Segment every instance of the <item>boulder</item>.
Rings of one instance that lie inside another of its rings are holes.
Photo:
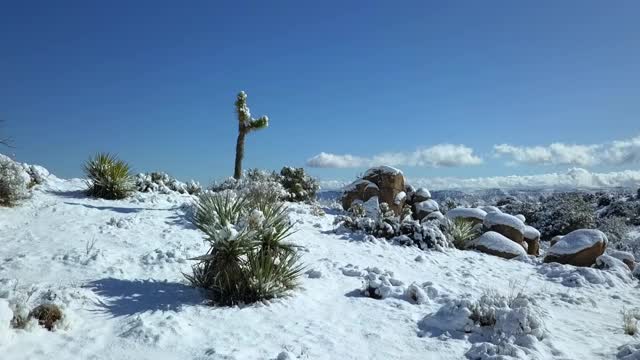
[[[438,203],[434,200],[430,199],[414,204],[414,213],[417,220],[421,220],[426,217],[430,214],[439,211],[439,207]]]
[[[561,235],[557,235],[553,237],[550,241],[550,246],[552,246],[554,245],[565,236]]]
[[[508,214],[495,212],[491,212],[486,215],[484,219],[484,227],[489,230],[497,232],[517,243],[522,244],[524,240],[524,234],[526,226],[521,220],[514,216]]]
[[[523,246],[520,245],[499,233],[492,231],[488,231],[470,243],[471,248],[484,253],[508,259],[527,254]]]
[[[524,233],[524,240],[527,245],[527,254],[532,255],[539,256],[540,240],[540,235],[541,235],[539,231],[533,227],[526,225]]]
[[[457,208],[449,210],[446,214],[446,217],[452,220],[459,218],[470,222],[474,225],[483,223],[484,219],[487,214],[484,210],[477,208]]]
[[[424,201],[429,200],[431,199],[431,195],[429,191],[425,188],[421,187],[416,190],[413,197],[412,201],[415,203],[423,202]]]
[[[361,179],[357,180],[349,185],[344,189],[344,193],[341,200],[344,211],[349,209],[354,201],[357,200],[364,202],[368,201],[371,197],[379,196],[379,189],[377,185],[370,181]]]
[[[621,261],[632,271],[634,270],[636,265],[635,258],[633,254],[629,252],[607,249],[607,254]]]
[[[396,202],[396,196],[401,192],[405,192],[405,181],[403,173],[399,170],[388,166],[380,166],[367,170],[362,179],[376,184],[379,191],[378,195],[380,203],[384,202],[388,204],[390,208],[394,211],[396,215],[401,215],[404,204],[404,199],[399,203]]]
[[[552,246],[548,250],[544,260],[545,263],[553,262],[578,266],[590,267],[595,263],[597,258],[604,253],[608,242],[606,235],[602,231],[593,229],[580,229],[572,232],[563,237]]]

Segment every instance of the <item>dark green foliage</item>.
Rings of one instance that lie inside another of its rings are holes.
[[[306,174],[303,168],[283,167],[280,172],[280,182],[289,195],[287,201],[307,201],[315,199],[316,194],[319,189],[319,185],[315,179]]]
[[[541,204],[541,213],[538,214],[539,220],[534,222],[527,219],[529,223],[540,231],[543,240],[548,240],[557,235],[565,235],[575,230],[582,229],[595,228],[595,207],[584,199],[584,194],[576,193],[562,193],[551,196]]]
[[[86,175],[89,180],[88,185],[89,185],[88,194],[92,196],[107,199],[123,199],[130,195],[135,189],[135,184],[130,173],[130,168],[128,164],[114,156],[107,153],[101,153],[90,159],[84,164],[84,170]]]
[[[629,234],[632,229],[630,226],[628,226],[625,218],[617,217],[607,217],[598,219],[597,224],[598,222],[597,228],[606,234],[611,246],[616,249],[621,249],[626,250],[625,246],[629,241]]]
[[[451,236],[453,240],[453,244],[456,248],[461,249],[466,249],[470,241],[474,239],[480,235],[474,228],[473,223],[469,221],[462,218],[457,218],[450,222],[452,223],[449,226],[449,231]]]
[[[206,289],[215,303],[222,305],[231,305],[254,302],[282,296],[296,287],[303,268],[299,263],[299,257],[295,246],[283,241],[292,234],[293,225],[289,222],[285,206],[277,202],[271,202],[269,197],[257,197],[250,199],[228,191],[220,193],[206,193],[200,196],[193,221],[196,226],[205,233],[210,248],[207,254],[193,259],[199,262],[193,266],[193,273],[184,275],[194,286]]]

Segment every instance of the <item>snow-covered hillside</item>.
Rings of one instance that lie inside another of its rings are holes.
[[[287,298],[241,307],[208,307],[201,292],[188,286],[181,273],[191,271],[189,258],[206,252],[202,234],[187,221],[184,212],[193,199],[190,195],[176,194],[138,193],[128,200],[109,201],[85,197],[83,180],[62,180],[51,177],[45,184],[36,186],[31,197],[16,207],[0,209],[0,358],[5,359],[285,359],[492,359],[513,358],[552,359],[639,359],[638,339],[623,333],[622,310],[640,306],[638,281],[619,269],[602,270],[544,263],[533,256],[510,260],[466,250],[424,251],[414,247],[399,246],[358,234],[335,234],[333,222],[338,210],[326,206],[324,217],[307,204],[290,204],[290,218],[298,223],[291,241],[304,248],[302,259],[307,268],[301,288]],[[13,315],[10,304],[24,303],[29,308],[52,301],[64,310],[64,319],[52,333],[34,324],[21,331],[8,326]],[[469,307],[492,294],[497,303],[481,302],[499,319],[493,328],[469,331]],[[361,288],[372,281],[385,287],[385,296],[379,300],[361,295]],[[498,304],[502,294],[509,304]]]

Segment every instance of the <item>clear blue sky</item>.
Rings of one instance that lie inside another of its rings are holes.
[[[248,136],[244,166],[277,169],[285,165],[304,166],[307,159],[321,152],[369,157],[385,152],[408,152],[442,143],[464,144],[485,160],[481,165],[450,167],[404,166],[409,176],[484,176],[516,173],[529,174],[567,169],[565,165],[522,164],[515,168],[493,154],[493,145],[504,143],[516,146],[547,145],[557,141],[568,144],[603,144],[640,135],[640,2],[634,1],[335,1],[107,1],[2,1],[0,8],[0,118],[7,120],[0,130],[12,136],[16,148],[9,150],[20,161],[42,164],[61,177],[81,176],[81,162],[97,151],[110,151],[129,161],[136,171],[164,170],[182,179],[194,178],[204,182],[232,174],[237,125],[232,105],[237,91],[246,90],[253,115],[269,115],[271,127]],[[311,168],[311,173],[322,178],[353,178],[360,168],[339,169]],[[612,166],[603,161],[591,166],[595,170],[638,168],[636,161]]]

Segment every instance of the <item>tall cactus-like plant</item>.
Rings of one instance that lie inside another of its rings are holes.
[[[244,155],[244,150],[245,138],[247,134],[255,130],[266,128],[269,120],[267,116],[263,116],[257,119],[251,118],[251,113],[246,101],[247,95],[243,90],[237,95],[237,99],[235,105],[239,123],[235,162],[234,178],[239,180],[242,176],[242,162]]]

